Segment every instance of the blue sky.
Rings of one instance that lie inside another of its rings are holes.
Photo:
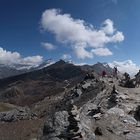
[[[44,59],[52,59],[57,60],[61,58],[70,59],[76,63],[87,63],[92,64],[97,62],[97,61],[114,63],[113,61],[118,61],[114,64],[118,65],[123,63],[135,67],[133,71],[137,70],[140,64],[140,54],[139,56],[140,48],[140,39],[139,41],[140,33],[139,29],[140,21],[140,7],[139,9],[140,1],[138,0],[78,0],[18,0],[0,0],[0,45],[1,49],[0,56],[0,64],[9,61],[8,57],[11,58],[11,56],[16,57],[10,63],[14,63],[15,59],[20,59],[20,63],[28,63],[26,62],[34,63],[37,58],[37,64]],[[17,52],[16,56],[14,56],[13,52]],[[52,13],[54,18],[52,21]],[[58,24],[57,26],[56,21]],[[67,23],[64,25],[62,24]],[[66,26],[63,28],[61,27]]]

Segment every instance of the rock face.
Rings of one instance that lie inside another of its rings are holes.
[[[60,112],[56,112],[53,118],[48,118],[50,119],[46,120],[43,131],[43,134],[46,136],[42,139],[44,139],[58,138],[62,135],[65,136],[66,134],[66,129],[69,125],[68,116],[69,118],[68,112],[66,111],[62,111]]]

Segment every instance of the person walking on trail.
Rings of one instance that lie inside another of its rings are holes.
[[[113,75],[116,79],[117,77],[118,70],[117,67],[114,67]]]
[[[140,83],[140,69],[139,71],[135,76],[135,82],[136,80],[135,86],[138,87],[139,87]]]
[[[102,78],[106,76],[106,71],[102,71]]]

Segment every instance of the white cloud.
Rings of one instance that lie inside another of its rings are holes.
[[[5,50],[4,49],[0,47],[0,64],[2,64],[12,66],[16,64],[25,65],[35,66],[39,64],[43,61],[43,57],[39,55],[33,56],[23,57],[25,58],[21,57],[20,53],[17,52],[13,52]]]
[[[89,58],[93,58],[93,53],[86,50],[85,47],[86,47],[85,43],[77,43],[74,47],[74,52],[78,58],[82,59]]]
[[[105,20],[100,28],[96,29],[95,29],[93,25],[90,24],[90,25],[85,22],[85,21],[80,19],[76,19],[72,18],[70,14],[62,14],[60,10],[56,9],[48,9],[42,14],[41,23],[42,28],[44,31],[48,31],[55,35],[56,38],[59,42],[64,43],[68,43],[73,49],[78,58],[83,58],[81,59],[88,58],[93,58],[93,55],[91,50],[94,48],[104,48],[107,43],[115,43],[120,42],[124,40],[124,36],[122,32],[118,31],[114,27],[113,21],[112,21],[109,19]],[[81,46],[80,47],[76,45],[80,43],[81,44],[86,44]],[[79,53],[79,51],[81,52],[83,53]]]
[[[86,63],[73,63],[77,66],[79,66],[88,65]]]
[[[21,63],[21,64],[32,65],[32,66],[37,65],[43,61],[43,57],[38,55],[34,56],[30,56],[23,58],[20,59]]]
[[[124,40],[124,36],[122,32],[120,32],[116,31],[118,32],[114,35],[113,35],[111,39],[113,43],[114,42],[115,43],[116,42],[120,42]]]
[[[71,59],[71,55],[67,54],[63,54],[62,57],[62,59],[67,60]]]
[[[55,47],[53,44],[46,42],[42,42],[41,44],[44,48],[48,50],[52,50],[56,48]]]
[[[109,19],[105,20],[103,23],[104,27],[102,28],[105,33],[108,34],[113,34],[115,30],[113,26],[114,23],[112,23],[114,22]]]
[[[3,64],[10,65],[10,64],[19,62],[20,57],[21,57],[19,53],[17,52],[13,52],[7,51],[0,47],[0,64]]]
[[[117,66],[118,70],[123,73],[126,72],[130,74],[131,75],[133,75],[137,73],[138,72],[140,68],[135,64],[137,63],[135,63],[131,60],[128,60],[124,61],[120,61],[122,62],[118,61],[114,61],[111,63],[108,64],[112,67]]]
[[[98,56],[106,56],[113,55],[113,53],[107,48],[95,48],[97,49],[93,49],[92,52]]]

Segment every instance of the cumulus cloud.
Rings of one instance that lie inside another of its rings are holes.
[[[117,31],[115,35],[113,35],[111,39],[113,43],[114,42],[115,43],[116,42],[120,42],[124,40],[124,36],[122,32]]]
[[[56,48],[55,47],[53,44],[46,42],[42,42],[41,44],[44,48],[48,50],[52,50]]]
[[[114,25],[113,21],[112,21],[109,19],[105,20],[103,23],[104,27],[102,27],[103,31],[107,34],[113,34],[115,30],[113,25]]]
[[[93,53],[86,50],[86,44],[84,43],[79,43],[75,44],[74,48],[74,52],[78,58],[82,59],[89,58],[93,58]]]
[[[23,58],[20,59],[21,64],[32,65],[32,66],[40,64],[43,60],[43,57],[39,55],[35,55],[37,56],[30,56]]]
[[[93,49],[92,52],[97,55],[100,56],[106,56],[113,55],[113,53],[107,48],[95,48],[97,49]]]
[[[21,57],[20,53],[16,52],[13,52],[5,50],[1,47],[0,48],[0,64],[2,64],[12,66],[16,64],[25,65],[33,66],[33,67],[38,65],[39,64],[43,61],[43,57],[39,55],[34,56],[22,57]]]
[[[140,67],[137,66],[136,63],[135,63],[131,60],[127,60],[125,61],[121,61],[123,62],[118,61],[114,61],[111,63],[109,63],[109,67],[110,65],[113,69],[114,66],[117,66],[118,70],[123,73],[126,72],[130,74],[130,75],[134,75],[135,74],[139,71]]]
[[[105,20],[100,28],[96,29],[92,24],[87,24],[84,20],[72,18],[70,14],[63,14],[60,10],[56,9],[47,9],[42,15],[41,22],[41,26],[44,31],[48,31],[54,35],[58,41],[62,43],[66,43],[70,45],[73,49],[78,58],[83,58],[81,59],[88,58],[93,58],[93,52],[90,50],[97,48],[104,48],[107,43],[115,43],[120,42],[124,40],[124,37],[123,33],[114,28],[114,22],[109,19]],[[79,44],[85,44],[81,46],[80,47],[76,45]],[[83,53],[79,53],[79,51],[81,52]]]
[[[17,52],[13,52],[7,51],[0,47],[0,64],[3,64],[10,65],[10,64],[19,62],[20,57],[21,57],[19,53]]]

